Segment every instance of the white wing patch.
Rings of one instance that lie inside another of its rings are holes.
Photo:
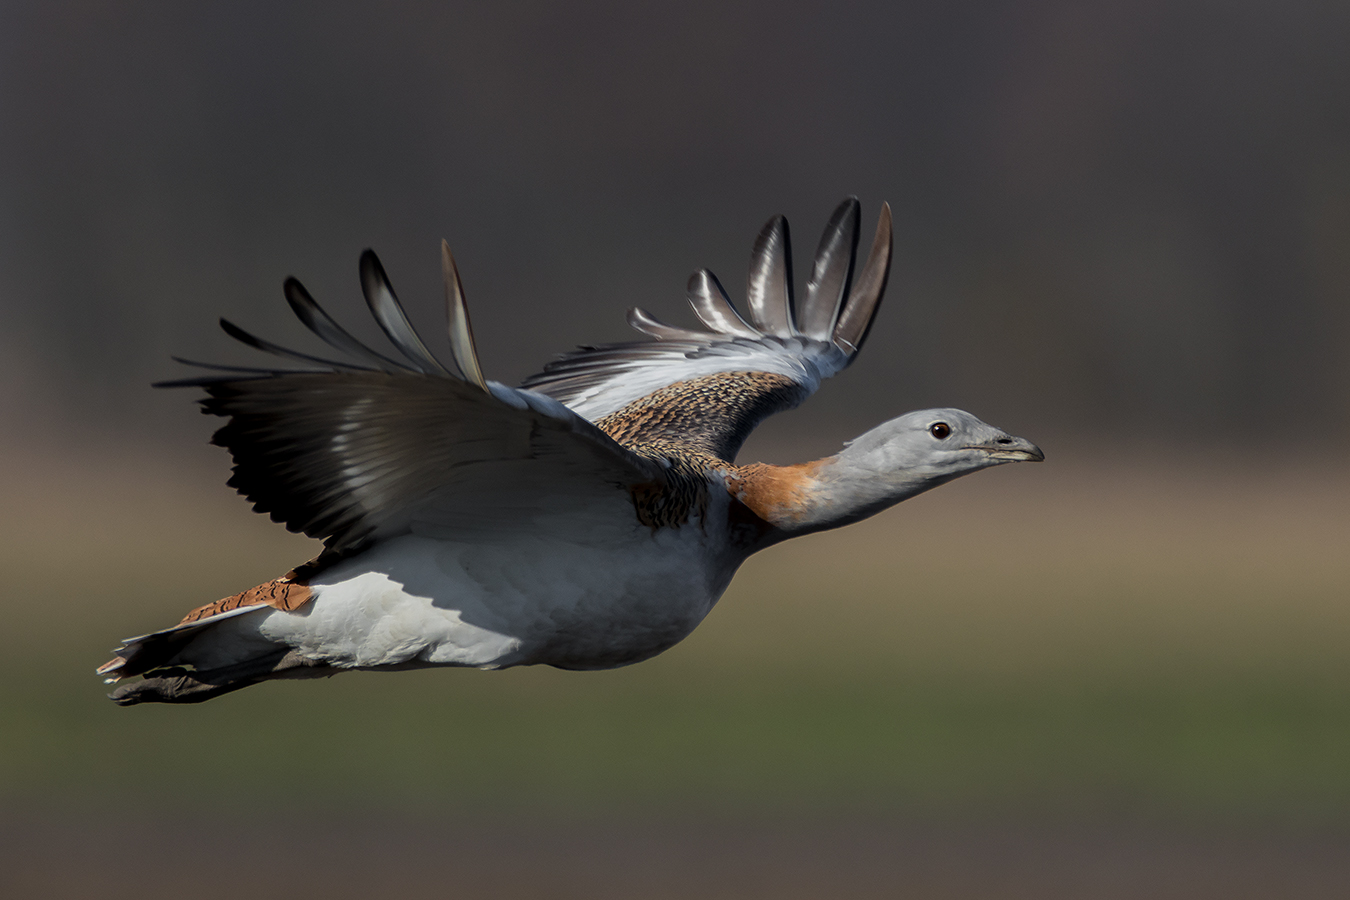
[[[722,373],[747,371],[781,375],[800,385],[807,394],[815,392],[823,380],[835,374],[848,364],[850,358],[834,345],[799,337],[786,338],[766,337],[756,340],[742,338],[699,346],[655,342],[629,345],[607,357],[602,356],[603,351],[583,354],[588,362],[602,362],[603,377],[587,380],[574,389],[559,389],[555,396],[580,416],[595,421],[617,412],[626,406],[672,384]],[[534,390],[547,391],[547,385],[535,383]]]

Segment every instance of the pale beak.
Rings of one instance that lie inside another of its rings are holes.
[[[966,449],[982,450],[992,459],[1003,461],[1026,461],[1039,462],[1044,460],[1044,453],[1035,445],[1026,439],[1004,435],[990,442],[976,445],[967,445]]]

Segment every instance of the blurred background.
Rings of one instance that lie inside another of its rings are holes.
[[[1350,6],[1313,0],[825,4],[110,3],[6,3],[0,13],[0,556],[5,624],[0,705],[0,885],[15,896],[444,896],[453,891],[503,897],[1335,897],[1350,883],[1350,477],[1343,466],[1350,411]],[[115,709],[92,672],[119,638],[169,625],[188,609],[278,575],[315,547],[257,516],[223,484],[229,465],[185,391],[151,391],[147,383],[181,375],[169,354],[249,364],[213,324],[220,314],[280,343],[314,348],[283,304],[281,279],[294,274],[347,326],[376,341],[360,300],[355,260],[373,246],[424,334],[442,334],[437,241],[455,248],[488,376],[513,384],[571,345],[629,338],[622,312],[636,303],[681,324],[688,273],[709,265],[739,299],[750,247],[763,220],[782,212],[793,222],[799,280],[830,209],[847,194],[860,196],[868,229],[884,199],[895,209],[897,251],[887,301],[860,361],[798,411],[765,424],[741,457],[799,462],[909,408],[956,405],[1043,446],[1049,461],[966,478],[857,526],[778,547],[751,560],[705,625],[662,658],[611,673],[441,671],[262,686],[199,707]]]

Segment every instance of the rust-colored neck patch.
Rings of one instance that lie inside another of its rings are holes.
[[[777,466],[761,463],[756,463],[735,467],[727,479],[728,490],[738,500],[764,521],[779,529],[791,530],[802,525],[814,510],[814,489],[820,468],[831,461],[826,459],[788,466]]]
[[[241,607],[265,605],[284,611],[294,611],[308,602],[312,597],[312,590],[301,580],[293,579],[294,572],[286,576],[255,587],[240,593],[197,608],[188,613],[179,624],[187,624]]]

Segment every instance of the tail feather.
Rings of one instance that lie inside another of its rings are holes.
[[[312,592],[296,572],[284,577],[193,610],[175,627],[128,639],[115,652],[116,656],[95,670],[109,685],[134,676],[145,676],[143,681],[121,686],[109,697],[122,706],[143,702],[199,702],[303,667],[314,668],[312,661],[302,659],[285,646],[267,639],[258,630],[258,621],[245,621],[240,617],[275,611],[291,612],[310,601]]]
[[[189,670],[180,666],[166,667],[151,671],[143,680],[119,687],[107,696],[121,707],[148,702],[169,703],[199,703],[268,680],[279,678],[327,677],[337,673],[337,669],[301,656],[292,650],[280,647],[273,652],[235,664],[206,670]]]
[[[120,679],[144,674],[172,663],[179,653],[204,631],[224,620],[269,608],[261,605],[237,607],[206,618],[185,621],[171,628],[123,640],[122,646],[113,651],[118,655],[97,669],[95,673],[104,676],[107,683],[114,683]]]

